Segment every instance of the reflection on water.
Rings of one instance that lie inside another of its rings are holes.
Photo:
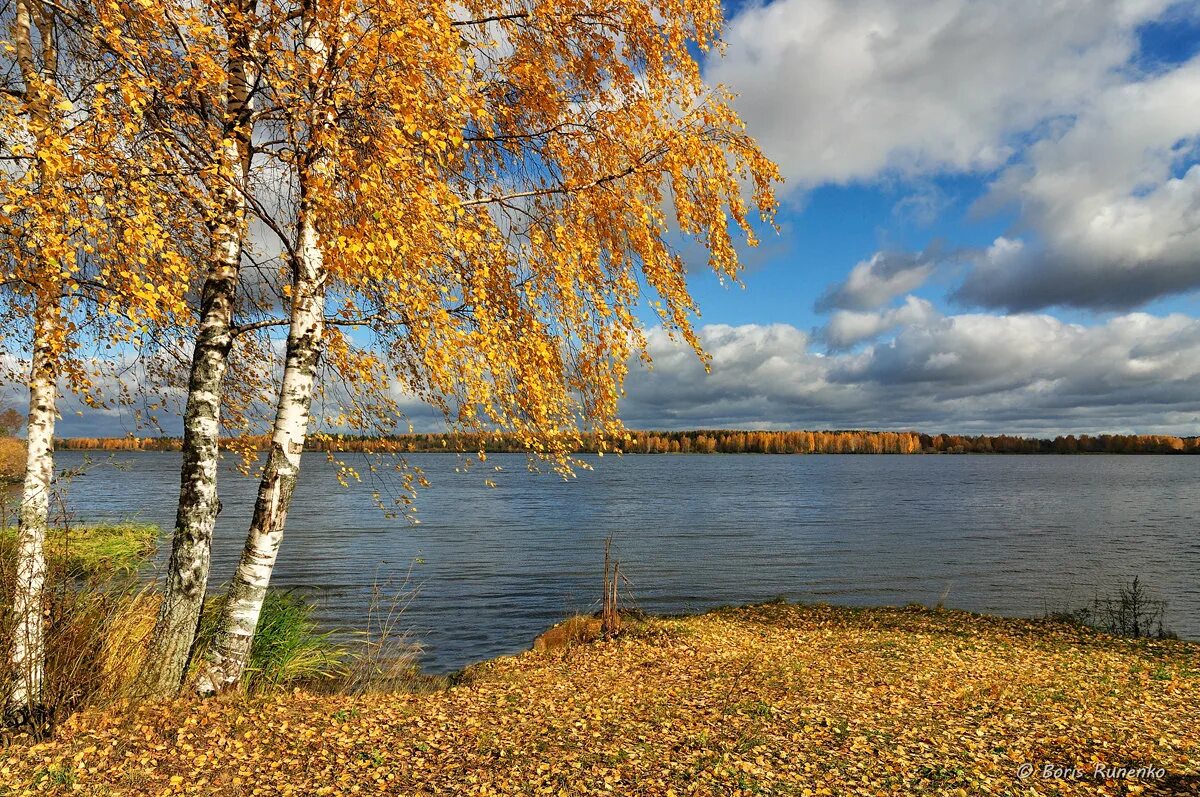
[[[985,612],[1032,616],[1088,603],[1098,591],[1107,593],[1136,574],[1168,603],[1167,625],[1185,637],[1200,638],[1200,493],[1196,458],[1148,456],[787,456],[749,455],[605,457],[573,481],[528,473],[522,455],[490,455],[487,467],[457,474],[454,455],[413,455],[434,485],[419,496],[420,526],[386,518],[374,507],[368,487],[341,488],[323,455],[307,455],[273,584],[315,589],[322,621],[333,627],[362,627],[374,583],[399,584],[411,568],[419,593],[406,609],[405,622],[426,644],[425,666],[434,671],[456,668],[480,659],[521,650],[546,626],[573,612],[594,608],[600,594],[603,539],[611,533],[636,605],[649,612],[685,612],[776,597],[850,604],[936,603],[944,593],[946,606]],[[98,465],[69,485],[67,505],[78,521],[136,517],[171,528],[178,485],[178,454],[163,453],[118,454],[126,469]],[[212,585],[230,577],[242,543],[256,483],[223,470]],[[62,452],[59,467],[79,465],[81,453]]]

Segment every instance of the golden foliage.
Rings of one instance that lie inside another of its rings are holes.
[[[14,793],[335,795],[363,793],[746,795],[1181,794],[1200,772],[1200,647],[1182,642],[1120,640],[1044,621],[1006,620],[949,612],[902,609],[864,610],[767,604],[678,620],[648,620],[640,632],[572,649],[560,657],[531,653],[475,666],[458,686],[431,695],[373,695],[358,699],[298,693],[257,700],[185,701],[146,707],[129,720],[93,713],[76,716],[49,743],[10,747],[0,754],[0,773]],[[1161,766],[1168,779],[1099,783],[1089,776],[1044,780],[1017,776],[1021,764],[1075,766],[1090,774],[1096,762]]]
[[[696,347],[684,264],[669,242],[675,233],[700,240],[717,275],[735,280],[739,268],[734,235],[752,240],[751,211],[741,191],[747,185],[755,214],[768,219],[775,205],[770,188],[778,173],[746,135],[725,94],[704,85],[690,47],[709,48],[722,22],[718,3],[645,0],[598,6],[589,0],[527,0],[498,11],[491,3],[444,4],[412,0],[396,4],[335,3],[318,16],[323,42],[354,41],[322,88],[340,111],[337,125],[324,127],[315,145],[334,165],[310,193],[319,222],[337,321],[326,335],[325,361],[354,394],[327,414],[330,425],[391,431],[395,413],[387,388],[393,382],[444,411],[450,422],[463,431],[501,430],[519,440],[523,449],[554,458],[562,467],[588,428],[607,446],[618,438],[617,405],[629,356],[645,348],[635,310],[651,297],[666,326]],[[283,86],[298,86],[305,67],[286,46],[272,61]],[[357,318],[376,338],[368,352],[338,326],[353,326]]]
[[[290,248],[296,207],[287,182],[302,173],[305,208],[319,230],[330,319],[324,341],[323,411],[330,426],[390,434],[397,426],[396,384],[440,408],[455,427],[466,431],[501,430],[564,468],[586,430],[605,448],[620,444],[617,404],[631,354],[646,356],[637,310],[650,302],[668,329],[699,349],[679,242],[694,239],[721,280],[738,279],[738,239],[755,244],[754,220],[770,221],[778,172],[746,134],[725,90],[704,84],[694,55],[715,45],[722,21],[720,5],[706,0],[639,0],[599,6],[591,0],[520,0],[514,3],[362,2],[298,3],[157,2],[81,4],[62,19],[65,40],[77,43],[70,71],[0,97],[0,130],[18,167],[2,175],[0,232],[21,251],[6,275],[16,338],[33,338],[28,318],[48,319],[42,331],[74,387],[91,392],[87,358],[72,355],[84,341],[98,340],[104,351],[183,352],[194,330],[209,228],[242,224],[223,217],[243,166],[250,210]],[[244,432],[270,379],[270,331],[288,297],[287,251],[239,288],[232,378],[222,398],[225,428]],[[225,88],[242,69],[262,76],[253,115],[229,110]],[[171,357],[149,363],[146,383],[170,394]],[[149,421],[162,404],[152,399],[137,417]],[[326,43],[316,50],[295,45],[308,37]],[[245,161],[227,157],[234,143]]]
[[[24,441],[16,438],[5,436],[0,436],[0,485],[21,480],[25,471],[26,451]]]
[[[180,219],[190,217],[187,204],[163,190],[150,166],[162,163],[160,142],[146,131],[146,110],[155,88],[129,69],[123,55],[148,35],[154,15],[117,4],[73,4],[69,14],[39,3],[31,3],[36,30],[31,37],[14,24],[0,45],[19,66],[20,83],[0,95],[0,137],[6,168],[0,172],[0,231],[6,255],[0,274],[3,339],[13,356],[39,348],[62,381],[91,404],[101,400],[94,390],[97,359],[80,355],[78,348],[88,342],[105,352],[115,345],[145,340],[151,326],[171,326],[184,313],[190,271]],[[21,368],[15,378],[24,376],[24,361],[5,364]]]

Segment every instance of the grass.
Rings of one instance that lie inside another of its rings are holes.
[[[230,794],[475,793],[479,794],[786,795],[1200,794],[1200,645],[1172,640],[1118,639],[1089,629],[1045,620],[1016,620],[920,609],[859,609],[773,604],[722,610],[698,617],[638,620],[619,638],[493,660],[468,669],[453,687],[428,694],[321,695],[306,691],[146,705],[121,723],[102,712],[80,713],[48,742],[0,750],[0,774],[14,792],[146,795],[176,793]],[[1095,764],[1155,767],[1154,777],[1096,779]],[[1020,777],[1026,763],[1038,774],[1048,764],[1057,775]]]
[[[130,694],[137,681],[138,671],[157,607],[157,599],[137,582],[137,570],[153,554],[160,531],[155,525],[125,522],[51,528],[46,539],[47,579],[44,592],[46,656],[43,699],[46,723],[61,721],[75,711],[88,707],[105,706]],[[7,525],[0,534],[0,639],[9,640],[12,618],[9,604],[13,594],[12,578],[15,572],[16,529]],[[11,675],[6,668],[9,660],[5,649],[0,655],[0,690],[6,690]]]
[[[83,525],[50,529],[47,539],[46,633],[45,720],[50,724],[63,721],[74,712],[85,709],[106,709],[139,696],[140,673],[162,596],[138,577],[138,570],[153,556],[160,533],[157,526],[130,522]],[[298,592],[271,590],[265,600],[245,682],[247,691],[259,693],[338,679],[346,673],[347,653],[326,634],[319,633],[311,604]],[[8,640],[16,539],[15,528],[0,528],[0,640]],[[221,597],[208,601],[202,621],[200,648],[212,637],[221,606]],[[0,694],[7,692],[7,650],[0,643]]]
[[[123,522],[76,526],[66,529],[53,529],[47,537],[47,555],[59,557],[68,572],[81,575],[116,574],[134,573],[156,550],[160,529],[156,524]]]
[[[331,634],[318,632],[318,622],[313,618],[314,606],[301,592],[293,590],[268,590],[255,632],[243,685],[248,692],[259,692],[340,678],[346,671],[348,652],[331,638]],[[202,619],[196,649],[203,650],[212,638],[224,604],[223,596],[207,601]]]
[[[53,527],[48,531],[45,548],[49,568],[70,578],[120,576],[135,573],[155,551],[160,533],[158,525],[127,521],[123,522],[73,525],[67,528]],[[12,526],[6,526],[0,534],[0,556],[7,562],[13,555],[17,530]]]

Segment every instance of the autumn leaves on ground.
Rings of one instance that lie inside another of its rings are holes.
[[[147,705],[128,715],[84,712],[67,722],[50,742],[8,748],[0,757],[0,774],[10,793],[169,794],[521,793],[526,794],[1200,794],[1200,645],[1176,641],[1120,640],[1068,625],[915,609],[862,610],[771,604],[685,618],[628,623],[621,637],[547,653],[533,652],[476,665],[454,687],[429,694],[379,694],[356,698],[303,693]],[[1092,776],[1097,765],[1161,768],[1163,777],[1103,781]],[[1041,778],[1046,765],[1080,769],[1078,776]],[[1021,764],[1033,764],[1033,775],[1021,779]]]

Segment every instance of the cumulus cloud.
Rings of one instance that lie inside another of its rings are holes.
[[[921,253],[899,252],[878,252],[869,259],[856,264],[844,282],[830,287],[816,303],[817,312],[825,312],[836,309],[853,310],[869,310],[882,306],[895,297],[908,293],[923,284],[933,273],[937,266],[940,255],[936,246]]]
[[[750,128],[792,182],[801,187],[871,179],[887,171],[905,174],[991,170],[1007,162],[1019,145],[1017,138],[1049,119],[1078,113],[1095,93],[1120,81],[1117,71],[1136,53],[1136,27],[1162,14],[1170,0],[1078,0],[1050,3],[1039,0],[910,0],[777,0],[740,11],[727,26],[728,51],[708,64],[708,79],[726,84],[740,94],[738,105]]]
[[[1195,161],[1200,142],[1200,57],[1153,78],[1113,87],[1098,95],[1061,134],[1038,141],[1018,164],[1004,171],[993,185],[985,206],[1015,202],[1032,240],[1001,238],[980,257],[956,296],[977,305],[1020,311],[1058,305],[1106,309],[1128,309],[1155,298],[1200,288],[1200,166]]]
[[[909,295],[901,306],[887,310],[866,312],[842,310],[833,313],[819,336],[833,350],[848,349],[861,342],[873,339],[884,333],[903,326],[928,322],[939,315],[931,302]]]
[[[852,353],[822,355],[805,333],[788,325],[707,326],[700,331],[703,343],[713,356],[712,373],[706,376],[694,356],[657,330],[650,335],[655,368],[632,373],[623,410],[628,425],[639,428],[679,428],[721,426],[774,428],[833,427],[950,429],[963,431],[1044,434],[1115,431],[1191,433],[1200,419],[1200,321],[1179,315],[1162,317],[1133,313],[1093,326],[1069,324],[1045,314],[933,316],[907,325],[892,340]]]
[[[997,174],[977,212],[1015,207],[1018,223],[988,250],[976,253],[969,274],[952,297],[971,305],[1022,312],[1057,306],[1126,311],[1158,298],[1200,289],[1200,56],[1180,64],[1139,67],[1138,30],[1144,23],[1197,13],[1169,0],[1070,0],[1058,4],[1022,0],[916,0],[900,5],[884,0],[778,0],[741,11],[728,26],[728,56],[709,64],[709,76],[742,92],[739,105],[752,130],[797,186],[899,178],[918,192],[900,201],[896,211],[928,217],[939,212],[936,195],[922,195],[931,174],[949,173]],[[855,265],[845,283],[831,287],[816,305],[821,312],[874,310],[926,281],[936,266],[931,256],[890,252]]]

